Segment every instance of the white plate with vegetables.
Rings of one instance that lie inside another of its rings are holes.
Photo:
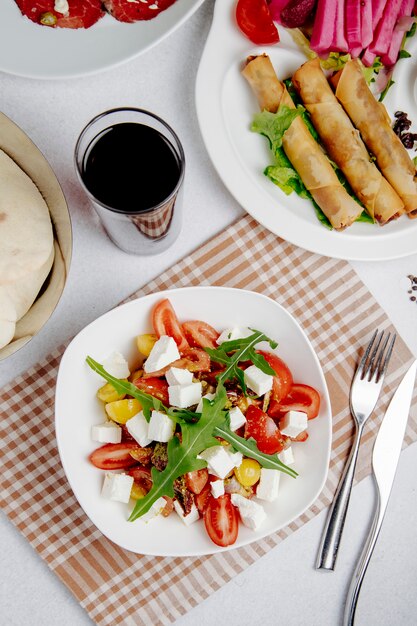
[[[323,488],[327,475],[331,445],[331,420],[329,396],[321,367],[308,338],[290,314],[274,301],[254,292],[216,287],[199,287],[174,290],[150,295],[121,306],[97,319],[77,335],[63,355],[58,375],[56,395],[56,433],[60,457],[70,485],[82,508],[104,535],[123,548],[137,553],[164,556],[184,556],[209,554],[254,542],[288,524],[310,507]]]
[[[163,0],[161,7],[168,7],[159,13],[158,3],[148,2],[133,3],[128,0],[89,0],[85,2],[78,0],[34,0],[2,0],[0,11],[0,70],[12,74],[34,78],[65,78],[90,74],[116,66],[143,53],[166,37],[187,20],[205,0]],[[137,6],[145,12],[143,18],[133,23],[127,23],[116,19],[105,11],[105,5],[121,19],[129,19]],[[33,9],[32,17],[40,23],[33,22],[20,12],[18,3],[27,14]],[[69,9],[69,20],[64,12],[68,3]],[[154,12],[156,17],[148,19]],[[61,5],[60,11],[53,10]]]
[[[318,219],[311,200],[297,196],[295,192],[287,195],[264,175],[264,169],[274,161],[266,139],[250,129],[255,115],[259,110],[257,101],[241,72],[247,57],[267,53],[280,80],[291,77],[298,68],[307,61],[307,57],[283,27],[279,29],[281,40],[279,44],[262,46],[251,44],[238,28],[235,16],[235,0],[216,3],[213,23],[200,64],[196,86],[196,105],[202,135],[213,163],[226,186],[238,201],[251,215],[272,232],[297,245],[317,253],[336,258],[377,261],[405,256],[416,252],[417,222],[404,215],[381,226],[376,223],[356,222],[344,230],[337,231],[326,228]],[[416,75],[413,60],[405,58],[397,62],[393,77],[395,83],[390,89],[384,101],[392,120],[397,110],[405,111],[413,121],[417,121],[417,107],[415,103]],[[413,55],[417,49],[416,39],[410,38],[407,50]]]

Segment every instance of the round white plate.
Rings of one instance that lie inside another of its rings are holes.
[[[309,423],[309,441],[292,445],[299,477],[295,480],[283,474],[281,480],[279,501],[265,504],[267,519],[257,532],[240,525],[238,541],[231,548],[242,546],[261,538],[288,524],[304,512],[315,500],[323,488],[327,475],[331,444],[331,423],[330,404],[326,384],[319,362],[306,336],[295,320],[279,305],[269,298],[253,292],[219,287],[196,287],[156,293],[123,305],[97,319],[78,334],[68,347],[60,364],[56,392],[56,434],[61,461],[74,494],[85,512],[102,533],[119,546],[136,553],[164,556],[187,556],[209,554],[225,550],[211,543],[200,520],[187,528],[175,513],[166,518],[159,517],[146,524],[138,520],[132,523],[127,521],[128,505],[107,500],[100,495],[104,472],[92,466],[88,459],[92,451],[100,445],[90,439],[91,425],[104,422],[103,404],[96,397],[96,391],[104,382],[84,363],[87,354],[100,362],[114,350],[122,352],[133,369],[138,358],[135,342],[136,334],[152,332],[150,316],[153,306],[164,297],[169,297],[180,320],[202,319],[220,330],[234,325],[258,328],[279,342],[278,354],[288,363],[296,380],[314,386],[321,393],[322,403],[319,417]]]
[[[68,29],[39,26],[23,16],[14,0],[2,0],[0,10],[0,70],[9,73],[21,76],[36,78],[65,78],[91,74],[115,66],[135,57],[149,49],[171,33],[191,16],[204,0],[179,0],[152,20],[128,24],[119,22],[107,14],[89,29]]]
[[[240,72],[243,63],[249,55],[268,53],[280,79],[290,77],[306,58],[284,29],[280,27],[281,43],[274,46],[255,47],[239,30],[234,17],[235,0],[223,0],[216,3],[212,27],[201,60],[196,81],[196,105],[199,122],[204,141],[214,165],[227,188],[246,211],[273,233],[305,249],[330,257],[354,260],[382,260],[406,256],[417,252],[417,221],[404,217],[382,227],[364,223],[357,223],[342,232],[329,231],[318,222],[311,203],[298,197],[295,193],[287,196],[262,174],[266,166],[273,162],[266,139],[250,131],[250,124],[258,108],[256,100]],[[416,90],[416,67],[412,57],[398,62],[394,75],[395,83],[384,102],[390,111],[405,110],[417,123]],[[417,53],[417,36],[408,46],[409,51]]]

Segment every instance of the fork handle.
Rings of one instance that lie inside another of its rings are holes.
[[[362,552],[357,566],[351,582],[346,601],[343,626],[353,626],[355,617],[356,608],[361,587],[367,568],[377,541],[382,524],[386,508],[386,503],[381,502],[381,496],[378,489],[378,498],[377,505],[373,521],[371,530]]]
[[[362,424],[356,425],[356,429],[354,441],[332,504],[329,510],[321,540],[316,565],[316,569],[334,570],[339,546],[343,530],[352,487],[358,453],[363,428]]]

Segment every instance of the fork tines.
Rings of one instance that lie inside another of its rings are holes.
[[[396,338],[395,332],[392,337],[390,332],[385,336],[385,340],[382,342],[384,335],[384,330],[378,335],[378,328],[374,333],[359,364],[357,372],[362,380],[367,377],[370,382],[373,378],[377,383],[385,373],[391,356]]]

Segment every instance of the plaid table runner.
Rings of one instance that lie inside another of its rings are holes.
[[[119,548],[102,536],[85,515],[71,492],[59,460],[54,433],[54,394],[57,371],[64,347],[60,347],[46,359],[10,383],[0,394],[0,504],[10,519],[52,569],[69,588],[94,621],[99,625],[152,626],[166,625],[174,621],[311,519],[331,501],[349,450],[353,428],[348,406],[349,389],[359,349],[366,344],[375,328],[390,328],[390,321],[347,262],[321,257],[276,238],[247,215],[134,294],[129,299],[165,289],[194,285],[222,285],[258,291],[284,305],[295,317],[309,336],[324,370],[331,397],[333,413],[333,446],[329,476],[324,490],[312,507],[287,527],[252,545],[211,556],[194,558],[159,558],[135,555]],[[399,337],[378,407],[383,408],[412,360],[412,355]],[[357,468],[358,481],[369,473],[372,443],[382,414],[380,410],[367,426]],[[408,445],[417,439],[417,393],[415,393],[404,445]],[[310,556],[311,565],[316,557],[313,552]]]

